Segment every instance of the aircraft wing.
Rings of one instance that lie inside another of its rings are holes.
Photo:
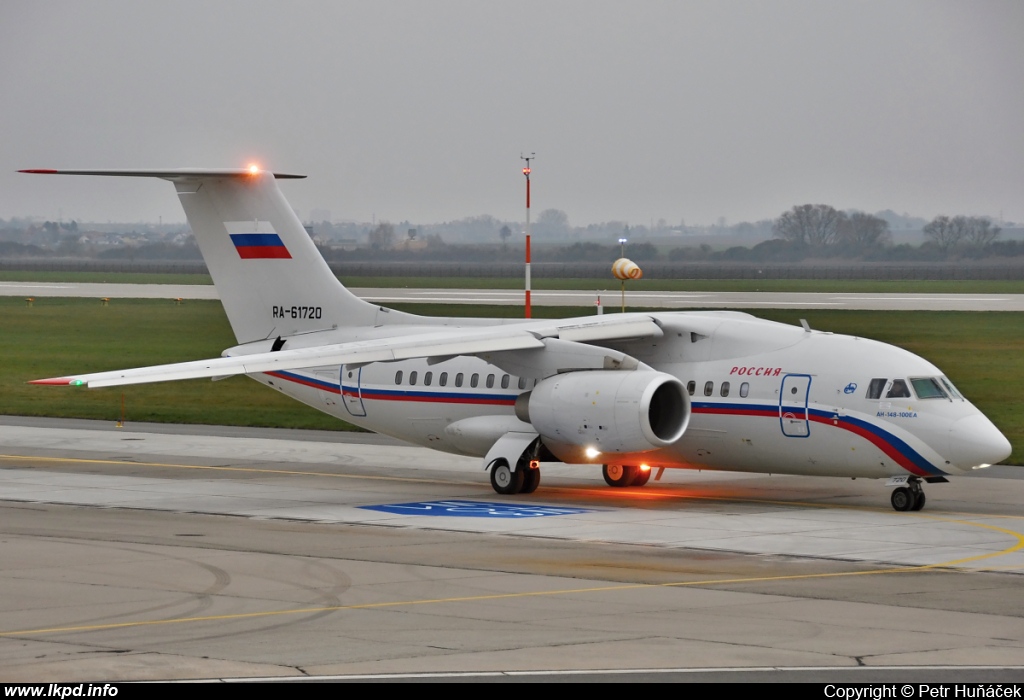
[[[555,338],[578,342],[604,341],[661,335],[660,327],[649,317],[631,316],[623,319],[610,318],[606,321],[576,319],[504,326],[440,329],[394,337],[272,352],[266,352],[130,369],[109,371],[35,380],[31,384],[85,386],[92,388],[280,371],[338,364],[360,364],[418,358],[447,357],[546,347],[542,338]]]

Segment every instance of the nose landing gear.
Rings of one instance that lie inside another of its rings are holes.
[[[919,479],[913,476],[908,482],[908,486],[895,488],[891,496],[891,504],[894,509],[901,512],[914,511],[918,511],[922,510],[926,502],[926,498]]]

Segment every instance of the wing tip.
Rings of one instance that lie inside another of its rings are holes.
[[[22,169],[16,172],[22,173],[33,174],[60,174],[60,171],[53,169]]]
[[[29,384],[37,385],[60,386],[76,386],[85,383],[73,377],[59,377],[57,378],[50,378],[28,381]]]

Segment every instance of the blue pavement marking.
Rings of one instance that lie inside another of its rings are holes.
[[[358,507],[362,509],[405,515],[486,518],[526,518],[570,515],[597,512],[593,509],[571,508],[547,506],[501,503],[460,500],[440,500],[397,504],[387,504]]]

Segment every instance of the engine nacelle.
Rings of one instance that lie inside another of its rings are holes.
[[[607,371],[596,370],[571,372],[543,379],[530,393],[521,395],[516,403],[516,414],[520,420],[531,423],[540,436],[560,443],[597,450],[603,454],[619,454],[643,452],[665,447],[674,443],[684,434],[690,417],[690,403],[688,394],[680,381],[671,375],[654,371]]]

